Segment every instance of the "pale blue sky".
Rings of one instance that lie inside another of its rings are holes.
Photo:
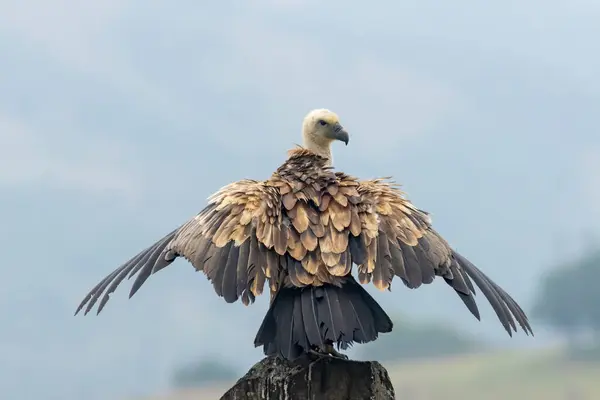
[[[583,235],[600,234],[600,88],[598,47],[600,4],[590,1],[455,1],[444,6],[435,1],[354,3],[292,0],[214,2],[209,6],[187,0],[178,3],[113,0],[100,2],[0,0],[0,206],[3,265],[0,270],[0,391],[10,399],[115,399],[167,389],[170,371],[182,362],[213,352],[240,363],[242,370],[262,356],[251,344],[266,307],[266,298],[249,308],[219,300],[205,278],[182,261],[152,278],[132,300],[126,301],[129,281],[119,288],[100,317],[73,318],[72,313],[86,291],[118,265],[201,209],[208,195],[230,181],[245,178],[265,178],[284,160],[287,149],[298,143],[301,119],[311,108],[326,107],[337,112],[352,135],[349,147],[335,147],[336,167],[363,178],[394,175],[418,206],[431,212],[438,231],[525,305],[530,305],[537,276],[547,267],[579,251]],[[496,338],[500,345],[532,345],[531,339],[508,340],[489,306],[482,306],[483,322],[477,323],[442,282],[414,293],[396,284],[392,293],[375,293],[387,310],[461,322],[465,330]]]

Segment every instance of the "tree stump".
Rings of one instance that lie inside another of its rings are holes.
[[[304,359],[292,362],[280,358],[266,357],[254,366],[230,389],[222,396],[220,400],[391,400],[395,399],[394,389],[385,368],[378,362],[355,361],[326,357],[315,360]]]

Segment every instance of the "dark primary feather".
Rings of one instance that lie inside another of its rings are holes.
[[[166,262],[171,263],[174,259],[169,261],[165,258],[161,259],[158,257],[162,254],[166,256],[171,254],[163,253],[164,249],[177,232],[177,230],[171,232],[156,243],[139,253],[103,279],[88,293],[78,307],[75,314],[79,313],[83,307],[87,305],[85,315],[89,312],[103,293],[105,294],[99,305],[97,313],[101,311],[108,300],[111,294],[129,273],[128,279],[132,277],[135,273],[139,274],[131,290],[130,297],[135,293],[151,273],[156,272],[154,269],[155,265],[161,265]],[[104,292],[108,286],[108,292]]]
[[[246,240],[241,246],[238,256],[237,271],[236,294],[238,297],[242,295],[247,288],[248,274],[248,270],[250,251],[250,240]]]
[[[366,255],[367,257],[366,249],[363,242],[361,237],[357,236],[350,236],[349,241],[349,247],[352,259],[355,264],[360,265],[364,264],[366,261]]]
[[[226,264],[224,268],[220,268],[223,270],[220,283],[216,278],[214,283],[221,286],[221,292],[226,302],[230,303],[234,302],[238,299],[237,288],[238,277],[237,275],[238,271],[237,267],[240,252],[240,248],[236,246],[232,246],[229,252],[229,256]]]
[[[453,255],[458,262],[481,290],[492,306],[507,332],[512,336],[512,330],[516,332],[515,320],[527,334],[533,334],[532,329],[524,312],[520,306],[502,289],[473,264],[454,250]]]
[[[408,287],[412,289],[415,289],[421,286],[423,282],[423,270],[417,258],[413,248],[399,240],[398,245],[401,250],[402,262],[407,275]]]

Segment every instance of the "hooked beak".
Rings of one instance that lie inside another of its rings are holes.
[[[333,127],[333,139],[341,141],[345,143],[345,145],[348,145],[349,139],[349,135],[348,133],[343,127],[340,123],[336,123]]]

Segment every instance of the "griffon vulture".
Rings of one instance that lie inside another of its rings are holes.
[[[130,292],[130,298],[151,275],[168,266],[179,257],[185,258],[198,270],[203,271],[212,283],[217,294],[231,304],[240,298],[246,306],[263,292],[264,283],[268,282],[271,298],[270,306],[255,339],[255,346],[263,345],[264,354],[294,359],[305,353],[346,357],[336,351],[333,345],[345,350],[354,342],[363,343],[375,340],[379,333],[391,332],[393,324],[387,314],[352,276],[352,266],[356,265],[360,284],[371,282],[380,290],[389,289],[395,276],[411,289],[433,282],[435,277],[441,277],[456,293],[475,317],[480,320],[473,281],[491,304],[505,330],[512,336],[518,325],[528,334],[533,334],[527,316],[515,300],[474,265],[454,250],[432,227],[429,215],[414,206],[395,185],[386,179],[360,180],[332,168],[331,144],[336,140],[348,144],[349,136],[335,113],[323,108],[309,112],[303,122],[303,146],[289,151],[288,159],[265,181],[242,179],[224,187],[210,197],[207,205],[200,213],[135,256],[98,283],[83,300],[75,314],[85,307],[86,315],[99,300],[98,314],[122,280],[137,275]]]

